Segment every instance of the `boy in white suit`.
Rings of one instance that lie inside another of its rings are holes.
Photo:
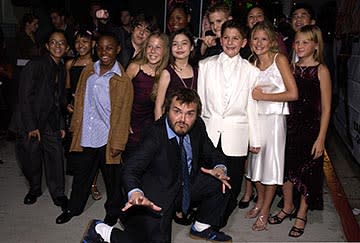
[[[232,199],[228,207],[228,217],[237,205],[237,198],[240,192],[242,180],[244,172],[244,164],[247,157],[248,151],[256,153],[260,150],[259,135],[257,132],[257,122],[256,101],[252,99],[251,93],[259,73],[258,69],[246,60],[240,57],[239,52],[247,43],[247,34],[245,28],[233,20],[229,20],[222,24],[221,33],[221,44],[224,51],[219,54],[205,59],[199,62],[198,93],[203,103],[202,116],[206,126],[209,136],[213,143],[226,157],[228,163],[227,172],[230,179]]]

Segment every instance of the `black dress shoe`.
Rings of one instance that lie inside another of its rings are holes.
[[[24,200],[24,204],[29,205],[34,204],[37,200],[37,198],[38,196],[33,195],[29,193],[25,196]]]
[[[64,212],[56,218],[56,224],[62,224],[66,223],[71,220],[74,215],[69,211],[66,211]]]
[[[68,198],[65,196],[59,196],[61,197],[57,197],[54,202],[54,203],[56,206],[60,206],[63,212],[65,212],[67,209],[68,202]]]
[[[242,209],[247,208],[249,205],[251,200],[252,201],[254,198],[254,194],[252,194],[249,200],[250,201],[243,201],[243,197],[239,202],[238,207]]]
[[[105,218],[104,219],[104,223],[110,226],[114,226],[118,221],[118,217],[112,216],[114,215],[106,214]]]

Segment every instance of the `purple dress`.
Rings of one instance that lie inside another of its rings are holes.
[[[318,78],[318,66],[313,66],[303,67],[295,66],[294,75],[297,84],[299,95],[298,101],[289,102],[290,114],[287,119],[287,133],[285,159],[285,180],[290,180],[294,185],[294,190],[298,191],[305,196],[309,209],[323,209],[323,156],[314,160],[311,154],[312,147],[319,133],[320,128],[321,108],[321,101],[320,82]]]
[[[198,70],[197,68],[193,67],[193,77],[182,79],[179,76],[175,71],[172,66],[173,65],[170,65],[166,67],[166,69],[170,75],[170,82],[167,89],[166,93],[166,97],[174,90],[177,88],[181,87],[185,87],[189,88],[194,89],[196,90],[197,86]]]
[[[129,135],[128,146],[132,147],[139,143],[141,139],[143,129],[148,125],[154,121],[154,101],[150,98],[154,83],[154,77],[150,76],[140,69],[136,76],[132,80],[134,91],[134,96],[132,109],[131,114],[131,127],[134,133]]]

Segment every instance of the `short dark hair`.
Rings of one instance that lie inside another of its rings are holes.
[[[157,21],[155,16],[148,16],[143,13],[138,13],[140,14],[135,15],[131,22],[131,28],[132,32],[138,25],[144,24],[148,26],[147,29],[151,32],[157,31],[159,29]]]
[[[315,12],[311,5],[310,5],[306,3],[297,3],[297,4],[293,6],[291,10],[290,16],[291,18],[293,14],[296,10],[300,9],[304,9],[309,13],[311,21],[312,20],[316,20],[316,17]]]
[[[170,7],[170,8],[168,12],[168,17],[177,9],[178,9],[184,12],[187,16],[191,15],[192,10],[188,4],[184,3],[176,3],[171,6]]]
[[[53,30],[47,35],[46,42],[49,42],[50,41],[50,37],[55,33],[57,33],[62,34],[65,38],[68,45],[68,37],[65,31],[61,29],[55,29]]]
[[[51,8],[50,10],[50,14],[55,13],[59,15],[60,16],[66,16],[66,11],[62,8]]]
[[[223,36],[225,29],[230,28],[234,28],[238,30],[243,38],[247,38],[248,36],[248,28],[244,25],[242,25],[239,21],[231,19],[224,22],[221,27],[221,36]]]
[[[166,99],[165,102],[165,110],[166,114],[169,111],[171,103],[174,98],[182,104],[186,104],[195,103],[197,106],[197,116],[201,116],[202,106],[201,100],[200,98],[196,91],[193,89],[183,87],[179,87],[181,88],[174,89]]]
[[[25,13],[22,18],[21,23],[21,28],[24,29],[24,27],[25,27],[27,23],[31,23],[36,19],[40,20],[38,19],[40,18],[36,15],[31,13]]]
[[[103,37],[107,37],[113,39],[116,43],[116,45],[121,46],[120,42],[117,36],[117,35],[112,32],[102,32],[99,37],[98,36],[96,43],[97,41],[97,45],[99,43],[100,39],[105,38]]]

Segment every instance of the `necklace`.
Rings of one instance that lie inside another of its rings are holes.
[[[308,68],[310,66],[298,66],[300,70],[301,74],[300,72],[300,77],[303,78],[304,71],[305,72]]]
[[[156,66],[152,65],[151,65],[148,63],[147,65],[149,69],[149,72],[150,76],[154,77],[156,73]]]
[[[192,76],[191,81],[191,85],[190,87],[188,86],[187,85],[179,73],[176,72],[179,72],[176,67],[175,65],[171,65],[171,66],[175,72],[176,74],[179,78],[184,87],[187,88],[193,89],[194,81],[194,76]]]
[[[187,64],[186,64],[182,67],[179,66],[174,63],[173,65],[174,69],[175,70],[181,72],[184,70],[185,70],[185,69],[187,66]]]

